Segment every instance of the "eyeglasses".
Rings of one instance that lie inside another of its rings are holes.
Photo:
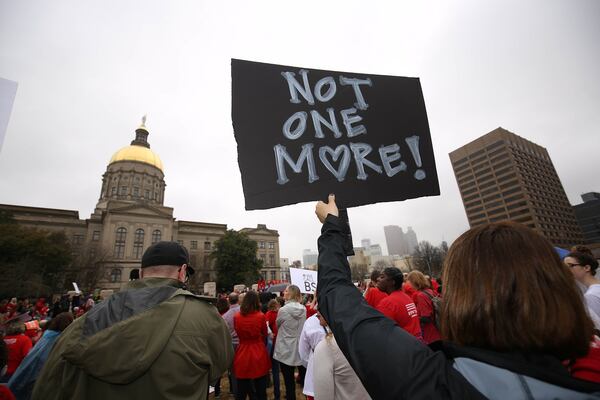
[[[574,264],[566,263],[567,266],[571,268],[575,267],[576,266],[580,266],[584,267],[583,266],[582,264]]]

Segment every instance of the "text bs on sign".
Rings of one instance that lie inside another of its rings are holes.
[[[328,193],[335,193],[343,207],[349,207],[439,194],[439,187],[425,105],[419,79],[411,78],[320,70],[269,64],[232,59],[232,117],[245,200],[246,210],[264,209],[301,202],[327,199]]]

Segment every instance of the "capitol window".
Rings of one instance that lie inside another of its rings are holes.
[[[115,244],[114,253],[115,258],[122,258],[124,257],[125,247],[126,235],[127,231],[125,227],[121,227],[116,230]]]
[[[145,234],[143,229],[138,229],[135,231],[134,240],[134,257],[137,258],[141,258],[143,249],[144,241],[144,236]]]
[[[112,283],[116,283],[121,281],[121,270],[116,268],[115,268],[111,270],[110,278],[110,282]]]

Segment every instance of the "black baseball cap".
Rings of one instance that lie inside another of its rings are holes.
[[[187,269],[189,276],[195,273],[194,269],[189,264],[189,253],[185,247],[176,242],[161,241],[150,246],[144,253],[142,257],[141,266],[143,268],[147,267],[164,265],[179,266],[187,263]]]

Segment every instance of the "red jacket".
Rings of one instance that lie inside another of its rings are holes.
[[[365,297],[365,299],[369,305],[376,309],[380,301],[388,296],[387,294],[376,287],[370,287],[367,291]]]
[[[422,341],[422,336],[418,312],[416,307],[412,300],[405,293],[400,290],[396,290],[379,302],[379,303],[376,309],[389,318],[395,321],[397,325],[404,329]]]
[[[271,363],[265,343],[267,332],[267,328],[265,315],[258,311],[244,316],[238,312],[234,317],[234,328],[238,336],[240,342],[235,354],[233,365],[234,374],[236,378],[243,379],[252,379],[266,376],[271,367]]]
[[[8,351],[7,374],[12,375],[25,357],[32,348],[32,341],[28,337],[23,334],[7,336],[4,339]]]

